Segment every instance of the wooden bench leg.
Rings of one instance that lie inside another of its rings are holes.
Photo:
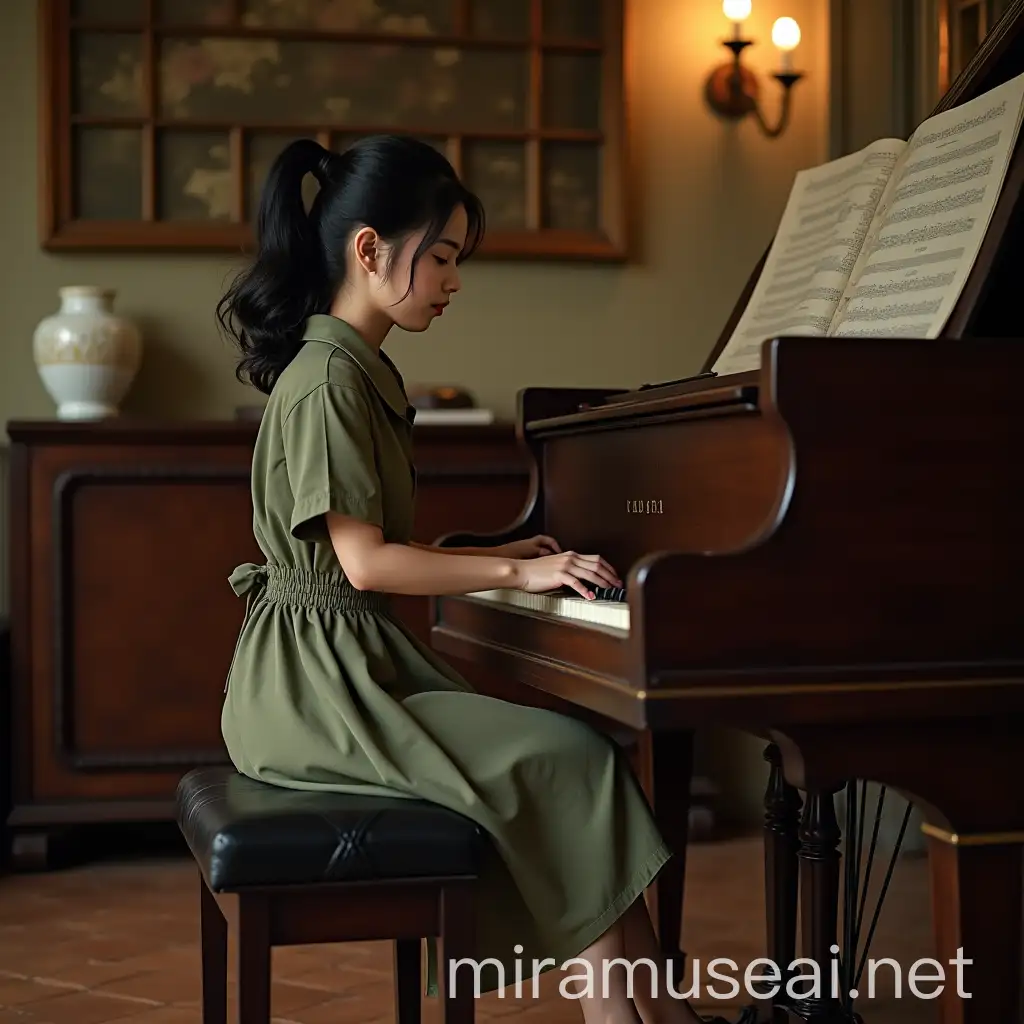
[[[475,1008],[473,978],[473,971],[464,968],[456,973],[454,991],[449,991],[449,962],[473,957],[475,927],[472,883],[454,882],[443,887],[441,898],[441,933],[439,945],[438,982],[443,1001],[443,1024],[473,1024]]]
[[[266,896],[253,894],[238,895],[235,936],[236,977],[237,981],[237,1024],[269,1024],[271,1007],[271,953],[268,904]]]
[[[421,1016],[421,988],[422,984],[421,963],[421,953],[422,939],[399,939],[394,942],[395,1007],[396,1024],[420,1024]]]
[[[202,1024],[227,1024],[227,966],[228,932],[227,923],[214,897],[200,871],[199,875],[200,891],[200,927],[202,995]]]

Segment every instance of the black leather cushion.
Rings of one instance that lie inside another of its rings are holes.
[[[253,781],[229,766],[195,769],[183,777],[177,789],[177,820],[180,828],[211,889],[218,892],[248,886],[467,875],[476,875],[486,841],[485,832],[470,819],[434,804],[417,800],[297,791]]]

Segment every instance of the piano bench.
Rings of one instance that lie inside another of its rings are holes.
[[[418,1024],[420,1019],[421,941],[426,936],[439,936],[438,985],[444,996],[444,1024],[472,1024],[474,1012],[472,973],[460,972],[454,993],[444,993],[448,960],[472,956],[474,887],[487,836],[473,821],[437,805],[415,800],[292,790],[257,782],[226,766],[193,769],[180,780],[176,795],[177,823],[199,869],[203,1024],[225,1024],[227,1017],[227,958],[229,930],[233,932],[238,1020],[251,1024],[269,1024],[271,1017],[271,950],[273,946],[389,939],[394,942],[396,1020],[401,1024]]]

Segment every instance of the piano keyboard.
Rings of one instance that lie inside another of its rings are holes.
[[[628,632],[630,627],[630,617],[628,603],[624,600],[611,600],[601,599],[587,600],[578,596],[566,596],[560,593],[535,594],[514,590],[497,589],[468,594],[467,597],[511,606],[559,618],[569,619],[588,625],[610,627]]]

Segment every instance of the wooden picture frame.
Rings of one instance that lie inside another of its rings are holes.
[[[47,250],[237,250],[250,247],[260,184],[273,157],[289,139],[308,135],[337,150],[365,133],[398,131],[423,137],[442,150],[486,204],[488,231],[481,256],[624,261],[627,257],[622,0],[38,0],[40,21],[41,175],[41,241]]]

